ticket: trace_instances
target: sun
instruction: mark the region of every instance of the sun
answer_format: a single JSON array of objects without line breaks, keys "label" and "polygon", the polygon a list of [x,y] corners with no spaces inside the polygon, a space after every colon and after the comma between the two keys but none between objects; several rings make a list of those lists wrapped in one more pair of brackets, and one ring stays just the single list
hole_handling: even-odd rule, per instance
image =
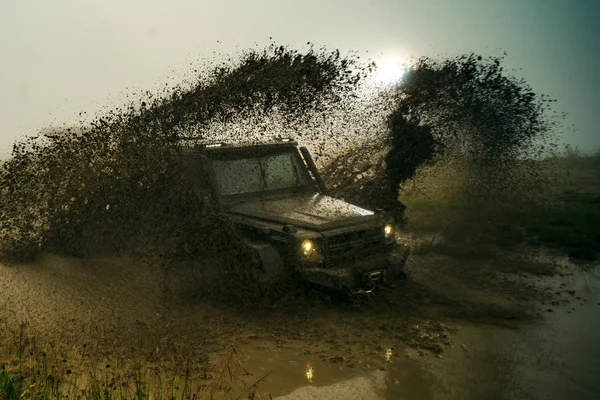
[{"label": "sun", "polygon": [[376,67],[375,78],[380,82],[386,84],[392,84],[397,82],[401,79],[403,75],[406,70],[406,60],[399,57],[387,56],[375,61]]}]

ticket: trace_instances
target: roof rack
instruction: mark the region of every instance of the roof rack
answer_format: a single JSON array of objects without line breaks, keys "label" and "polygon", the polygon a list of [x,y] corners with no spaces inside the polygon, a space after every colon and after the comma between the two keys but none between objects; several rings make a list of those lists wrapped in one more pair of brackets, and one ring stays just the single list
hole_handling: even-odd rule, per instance
[{"label": "roof rack", "polygon": [[193,144],[203,149],[209,149],[230,148],[232,149],[244,147],[250,147],[270,145],[280,145],[284,144],[291,145],[297,145],[297,142],[292,138],[277,138],[273,141],[259,142],[255,141],[251,142],[229,142],[208,141],[202,142],[203,139],[195,137],[183,137],[179,139],[183,142],[190,142],[197,141]]}]

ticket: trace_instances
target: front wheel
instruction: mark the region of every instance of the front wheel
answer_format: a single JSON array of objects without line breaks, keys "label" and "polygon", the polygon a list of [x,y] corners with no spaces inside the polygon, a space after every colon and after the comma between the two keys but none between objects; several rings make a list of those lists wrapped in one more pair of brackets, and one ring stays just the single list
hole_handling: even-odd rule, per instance
[{"label": "front wheel", "polygon": [[249,246],[255,250],[258,256],[259,263],[253,270],[253,276],[258,283],[265,284],[282,283],[291,280],[293,275],[293,271],[284,261],[278,249],[270,243],[260,242],[248,242]]}]

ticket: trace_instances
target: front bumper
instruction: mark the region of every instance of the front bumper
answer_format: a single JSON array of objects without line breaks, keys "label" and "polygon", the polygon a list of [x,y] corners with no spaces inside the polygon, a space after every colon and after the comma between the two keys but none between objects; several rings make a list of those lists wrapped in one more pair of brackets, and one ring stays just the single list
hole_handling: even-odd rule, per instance
[{"label": "front bumper", "polygon": [[405,264],[411,251],[406,245],[400,244],[394,244],[387,252],[369,256],[353,262],[349,265],[343,265],[326,268],[298,268],[301,279],[319,285],[338,290],[348,290],[355,292],[362,290],[370,290],[375,284],[386,281],[401,275]]}]

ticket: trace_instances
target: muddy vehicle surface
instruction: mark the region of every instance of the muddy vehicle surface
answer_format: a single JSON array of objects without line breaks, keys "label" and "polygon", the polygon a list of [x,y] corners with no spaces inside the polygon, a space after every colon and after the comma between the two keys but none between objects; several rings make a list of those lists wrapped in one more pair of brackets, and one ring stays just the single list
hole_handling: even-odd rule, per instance
[{"label": "muddy vehicle surface", "polygon": [[310,153],[291,139],[283,139],[274,143],[245,145],[233,145],[221,143],[185,145],[181,154],[186,175],[191,179],[199,196],[210,198],[224,218],[230,220],[257,253],[261,261],[260,278],[266,282],[292,278],[329,288],[354,293],[369,293],[379,284],[404,275],[403,268],[409,254],[408,248],[397,241],[394,223],[381,210],[371,211],[329,196]]}]

